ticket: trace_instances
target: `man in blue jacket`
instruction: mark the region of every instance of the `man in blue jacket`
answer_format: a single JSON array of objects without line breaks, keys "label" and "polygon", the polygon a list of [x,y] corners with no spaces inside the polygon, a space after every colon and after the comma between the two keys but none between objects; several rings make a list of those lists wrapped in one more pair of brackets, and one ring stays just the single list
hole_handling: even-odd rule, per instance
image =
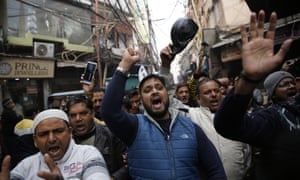
[{"label": "man in blue jacket", "polygon": [[109,84],[103,100],[101,111],[105,122],[110,129],[125,142],[128,148],[128,166],[130,176],[134,179],[161,179],[165,180],[170,179],[199,179],[204,176],[208,179],[226,179],[226,175],[218,154],[215,148],[200,127],[194,124],[191,119],[181,115],[177,110],[169,107],[169,103],[168,92],[166,88],[164,79],[157,75],[151,74],[144,78],[139,85],[139,91],[144,108],[144,114],[129,114],[122,110],[122,101],[124,94],[125,85],[127,78],[127,73],[131,66],[139,60],[139,53],[129,48],[125,50],[122,59]]}]

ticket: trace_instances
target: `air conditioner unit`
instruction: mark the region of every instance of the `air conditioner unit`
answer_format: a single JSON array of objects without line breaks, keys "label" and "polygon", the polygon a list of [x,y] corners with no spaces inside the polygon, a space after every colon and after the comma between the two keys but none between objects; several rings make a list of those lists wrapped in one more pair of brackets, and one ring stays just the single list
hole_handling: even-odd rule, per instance
[{"label": "air conditioner unit", "polygon": [[53,58],[54,56],[54,43],[37,42],[34,42],[34,56],[37,57]]}]

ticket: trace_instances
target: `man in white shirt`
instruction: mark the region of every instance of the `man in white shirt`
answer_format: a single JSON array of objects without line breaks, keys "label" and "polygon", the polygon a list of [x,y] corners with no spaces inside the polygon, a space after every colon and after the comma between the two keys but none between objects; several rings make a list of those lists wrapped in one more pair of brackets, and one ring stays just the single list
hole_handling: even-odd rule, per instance
[{"label": "man in white shirt", "polygon": [[250,166],[251,162],[251,149],[249,145],[238,141],[234,141],[223,137],[217,133],[214,127],[213,121],[214,117],[214,113],[218,108],[221,102],[223,97],[220,90],[220,86],[216,80],[207,78],[202,80],[198,84],[196,94],[196,98],[198,103],[200,107],[190,108],[188,113],[192,120],[194,122],[201,127],[212,142],[216,148],[219,154],[225,170],[226,175],[229,180],[242,180],[245,176]]},{"label": "man in white shirt", "polygon": [[33,129],[33,134],[35,146],[39,148],[40,152],[26,158],[19,163],[13,170],[9,172],[10,156],[6,156],[2,164],[2,171],[0,174],[0,180],[17,179],[55,179],[59,180],[66,179],[87,179],[91,180],[102,179],[109,180],[110,178],[102,155],[95,147],[86,145],[77,145],[72,138],[72,129],[69,122],[67,114],[64,111],[56,109],[48,109],[40,113],[34,118]]}]

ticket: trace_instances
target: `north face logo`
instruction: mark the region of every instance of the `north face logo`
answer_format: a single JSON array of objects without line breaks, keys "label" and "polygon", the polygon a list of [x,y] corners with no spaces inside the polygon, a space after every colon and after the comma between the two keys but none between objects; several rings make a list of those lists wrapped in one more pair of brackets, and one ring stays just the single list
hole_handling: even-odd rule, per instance
[{"label": "north face logo", "polygon": [[182,134],[180,137],[183,139],[188,139],[190,137],[186,134]]}]

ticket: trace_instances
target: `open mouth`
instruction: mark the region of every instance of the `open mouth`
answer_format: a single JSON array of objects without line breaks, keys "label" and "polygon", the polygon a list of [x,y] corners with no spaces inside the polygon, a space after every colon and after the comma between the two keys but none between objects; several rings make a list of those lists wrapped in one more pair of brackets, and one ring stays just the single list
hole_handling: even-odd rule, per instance
[{"label": "open mouth", "polygon": [[156,97],[152,99],[152,107],[155,109],[160,109],[162,106],[162,101],[160,97]]},{"label": "open mouth", "polygon": [[84,131],[85,130],[85,126],[83,125],[76,125],[76,130],[79,131]]},{"label": "open mouth", "polygon": [[295,96],[297,92],[295,88],[295,90],[293,89],[294,90],[289,90],[287,93],[288,97],[290,97]]},{"label": "open mouth", "polygon": [[58,146],[53,146],[48,148],[48,153],[52,155],[53,156],[54,156],[59,153],[60,149],[60,147]]},{"label": "open mouth", "polygon": [[219,101],[217,100],[211,100],[210,103],[212,106],[217,106],[219,103]]},{"label": "open mouth", "polygon": [[187,97],[183,97],[182,100],[183,101],[187,101],[189,99]]}]

